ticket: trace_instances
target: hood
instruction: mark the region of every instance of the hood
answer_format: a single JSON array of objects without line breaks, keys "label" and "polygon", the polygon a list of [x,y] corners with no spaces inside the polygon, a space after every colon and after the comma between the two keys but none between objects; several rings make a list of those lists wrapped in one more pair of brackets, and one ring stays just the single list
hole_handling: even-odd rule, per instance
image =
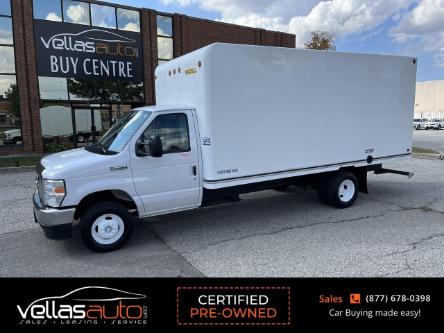
[{"label": "hood", "polygon": [[102,155],[89,152],[82,148],[56,153],[45,157],[40,161],[44,169],[43,174],[43,178],[52,179],[64,179],[99,176],[110,172],[110,167],[114,166],[117,164],[128,164],[125,152],[115,155]]},{"label": "hood", "polygon": [[4,134],[11,134],[16,132],[20,132],[22,130],[18,129],[12,129],[4,131]]}]

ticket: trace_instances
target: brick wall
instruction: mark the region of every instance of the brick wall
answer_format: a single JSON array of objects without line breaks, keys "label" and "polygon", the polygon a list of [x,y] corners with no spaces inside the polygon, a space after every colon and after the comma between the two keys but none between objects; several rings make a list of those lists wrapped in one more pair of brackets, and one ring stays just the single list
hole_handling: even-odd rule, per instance
[{"label": "brick wall", "polygon": [[220,42],[242,44],[261,45],[295,48],[295,36],[290,34],[275,32],[229,24],[185,16],[186,15],[175,14],[173,17],[175,44],[175,57],[185,54],[215,42]]}]

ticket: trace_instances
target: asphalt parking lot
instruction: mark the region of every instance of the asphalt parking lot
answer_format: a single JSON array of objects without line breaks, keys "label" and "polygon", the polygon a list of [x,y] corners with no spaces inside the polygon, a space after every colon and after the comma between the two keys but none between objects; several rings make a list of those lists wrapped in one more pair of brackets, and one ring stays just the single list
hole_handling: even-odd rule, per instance
[{"label": "asphalt parking lot", "polygon": [[417,147],[426,148],[430,148],[438,150],[444,153],[444,130],[415,130],[413,136],[413,145]]},{"label": "asphalt parking lot", "polygon": [[390,163],[389,167],[416,172],[413,179],[395,175],[370,175],[369,180],[370,195],[361,195],[353,208],[338,210],[320,204],[315,192],[304,192],[296,188],[283,192],[267,191],[243,196],[241,201],[137,222],[132,240],[120,251],[104,254],[92,253],[83,246],[76,229],[73,238],[63,241],[49,241],[33,221],[31,205],[34,177],[33,172],[0,174],[0,276],[7,276],[213,276],[256,277],[269,276],[369,276],[444,276],[444,161],[413,159],[407,162]]}]

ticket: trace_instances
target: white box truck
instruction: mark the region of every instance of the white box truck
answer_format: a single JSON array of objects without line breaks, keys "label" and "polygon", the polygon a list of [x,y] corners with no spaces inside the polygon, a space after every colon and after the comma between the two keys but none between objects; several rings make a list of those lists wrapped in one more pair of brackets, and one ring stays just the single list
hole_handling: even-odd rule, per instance
[{"label": "white box truck", "polygon": [[131,235],[133,217],[141,218],[192,209],[216,203],[236,200],[240,194],[267,189],[280,189],[294,185],[317,190],[321,201],[334,207],[345,208],[353,205],[359,192],[367,192],[367,172],[412,175],[408,172],[384,169],[382,163],[396,159],[407,158],[411,155],[412,139],[411,121],[413,114],[416,74],[416,58],[406,57],[354,54],[226,44],[217,43],[178,58],[158,67],[156,74],[156,90],[157,106],[138,108],[114,125],[95,146],[59,153],[43,158],[38,167],[38,190],[34,196],[34,215],[49,238],[69,236],[73,221],[79,221],[82,240],[93,251],[109,251],[121,247]]}]

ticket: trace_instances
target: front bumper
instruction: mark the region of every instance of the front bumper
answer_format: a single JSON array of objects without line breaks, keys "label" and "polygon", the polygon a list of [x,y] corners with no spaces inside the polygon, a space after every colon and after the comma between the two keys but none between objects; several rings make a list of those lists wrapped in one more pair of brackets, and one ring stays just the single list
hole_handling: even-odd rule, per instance
[{"label": "front bumper", "polygon": [[39,224],[43,229],[47,237],[51,239],[62,239],[71,236],[71,230],[72,224],[74,217],[75,212],[75,208],[62,209],[48,208],[44,207],[37,192],[35,192],[33,198],[34,214],[35,222]]}]

